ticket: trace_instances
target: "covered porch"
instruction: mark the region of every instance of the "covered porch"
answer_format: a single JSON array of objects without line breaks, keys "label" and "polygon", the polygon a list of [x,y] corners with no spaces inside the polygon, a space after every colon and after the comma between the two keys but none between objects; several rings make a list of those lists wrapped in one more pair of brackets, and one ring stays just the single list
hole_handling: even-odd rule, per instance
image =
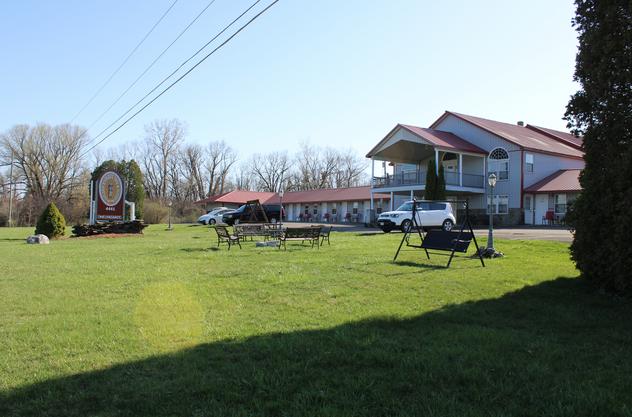
[{"label": "covered porch", "polygon": [[[432,159],[439,162],[435,164],[435,174],[439,174],[439,166],[443,166],[446,189],[449,192],[483,193],[485,189],[486,167],[487,152],[451,133],[405,125],[397,125],[379,144],[370,151],[367,157],[371,158],[372,176],[372,188],[378,189],[382,192],[387,191],[397,192],[407,190],[424,191],[426,182],[428,162]],[[379,166],[376,173],[376,162]]]}]

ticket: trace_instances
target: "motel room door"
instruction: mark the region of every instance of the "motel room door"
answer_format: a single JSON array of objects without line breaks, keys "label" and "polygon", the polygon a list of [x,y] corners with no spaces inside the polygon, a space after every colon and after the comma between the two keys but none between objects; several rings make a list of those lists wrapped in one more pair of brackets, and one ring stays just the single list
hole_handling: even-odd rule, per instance
[{"label": "motel room door", "polygon": [[548,194],[535,194],[535,224],[540,225],[544,224],[543,220],[545,216],[548,209]]}]

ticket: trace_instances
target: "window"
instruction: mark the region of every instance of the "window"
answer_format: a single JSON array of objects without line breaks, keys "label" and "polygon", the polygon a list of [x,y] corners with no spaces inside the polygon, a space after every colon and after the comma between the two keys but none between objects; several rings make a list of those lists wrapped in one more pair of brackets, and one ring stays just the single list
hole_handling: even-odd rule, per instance
[{"label": "window", "polygon": [[525,198],[524,202],[524,206],[525,210],[531,210],[531,203],[532,199],[530,195],[526,195]]},{"label": "window", "polygon": [[318,214],[318,206],[319,205],[315,204],[313,206],[313,214],[316,215]]},{"label": "window", "polygon": [[487,201],[488,205],[487,212],[489,214],[491,210],[495,214],[508,214],[508,195],[494,195],[493,204],[490,204],[490,198],[491,197],[487,196]]},{"label": "window", "polygon": [[353,208],[352,212],[354,215],[358,214],[358,202],[354,202],[353,204]]},{"label": "window", "polygon": [[490,152],[488,159],[488,174],[494,173],[496,176],[498,181],[507,180],[509,171],[509,156],[506,150],[502,148],[496,148]]},{"label": "window", "polygon": [[309,214],[309,207],[307,204],[304,209],[304,214],[307,215]]},{"label": "window", "polygon": [[529,153],[525,154],[525,168],[526,172],[531,173],[535,172],[534,171],[534,155],[532,154],[527,154]]},{"label": "window", "polygon": [[566,213],[567,209],[567,203],[566,194],[555,194],[555,213],[559,214],[563,214]]}]

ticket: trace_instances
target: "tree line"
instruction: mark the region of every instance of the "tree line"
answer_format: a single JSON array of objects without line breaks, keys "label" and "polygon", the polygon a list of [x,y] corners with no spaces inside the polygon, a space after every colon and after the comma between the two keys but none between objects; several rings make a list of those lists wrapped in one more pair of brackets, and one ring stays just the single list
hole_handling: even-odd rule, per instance
[{"label": "tree line", "polygon": [[[108,161],[124,166],[132,162],[140,168],[145,196],[149,202],[163,205],[169,200],[183,211],[195,201],[236,189],[259,191],[295,191],[326,188],[349,187],[368,184],[367,161],[350,149],[344,150],[326,148],[304,143],[294,155],[284,151],[254,154],[240,160],[238,150],[223,140],[208,141],[205,145],[188,141],[186,125],[178,119],[152,121],[146,126],[142,139],[105,150],[95,150],[88,156],[82,155],[90,141],[82,127],[65,124],[54,126],[43,123],[35,125],[17,125],[0,135],[0,174],[0,225],[7,221],[10,183],[14,184],[12,188],[14,203],[13,219],[18,224],[32,224],[48,202],[55,202],[70,221],[81,221],[87,216],[90,178],[96,168]],[[11,164],[13,177],[9,178]]]}]

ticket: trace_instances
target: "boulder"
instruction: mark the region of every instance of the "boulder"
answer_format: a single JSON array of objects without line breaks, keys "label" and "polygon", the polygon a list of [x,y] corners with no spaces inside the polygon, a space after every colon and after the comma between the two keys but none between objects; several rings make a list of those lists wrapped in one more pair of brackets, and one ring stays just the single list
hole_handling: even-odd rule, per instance
[{"label": "boulder", "polygon": [[26,243],[29,244],[49,244],[49,239],[46,235],[42,234],[39,234],[30,236],[26,239]]}]

